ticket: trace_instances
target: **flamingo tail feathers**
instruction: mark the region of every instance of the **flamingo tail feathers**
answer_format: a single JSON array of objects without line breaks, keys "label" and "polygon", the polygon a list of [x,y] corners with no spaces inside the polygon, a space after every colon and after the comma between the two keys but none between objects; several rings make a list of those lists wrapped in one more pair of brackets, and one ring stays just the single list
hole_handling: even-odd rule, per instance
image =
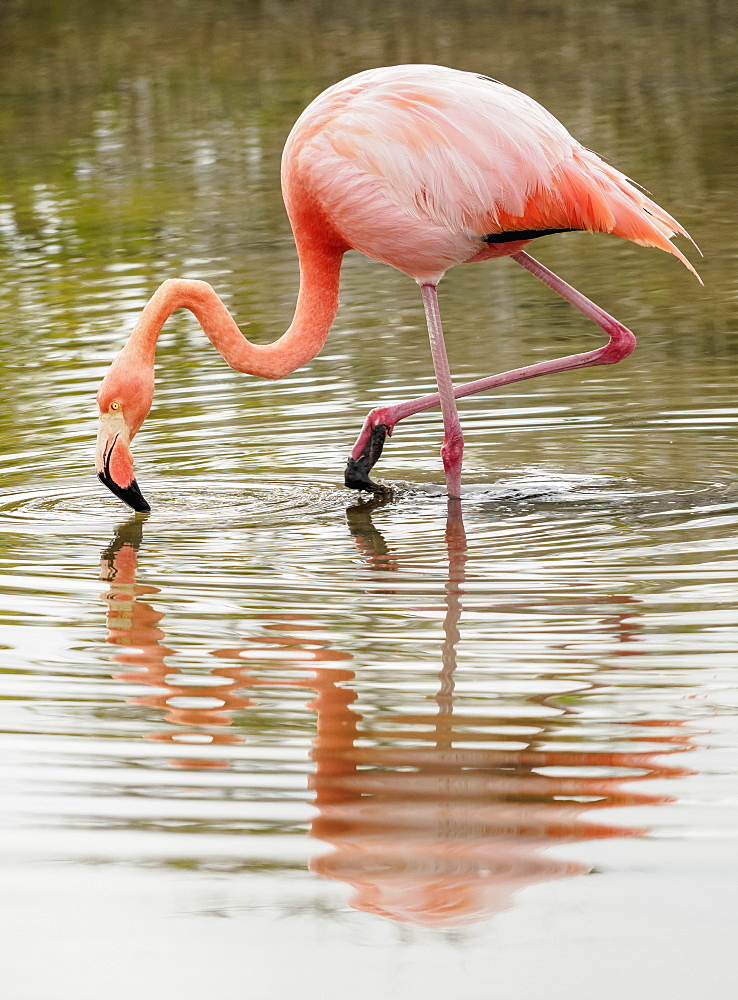
[{"label": "flamingo tail feathers", "polygon": [[679,234],[690,240],[699,252],[699,248],[684,227],[619,171],[604,161],[596,154],[582,147],[576,151],[573,157],[561,165],[556,185],[563,196],[568,211],[577,217],[571,221],[577,228],[610,233],[640,245],[657,247],[676,256],[702,283],[700,276],[689,260],[670,240]]}]

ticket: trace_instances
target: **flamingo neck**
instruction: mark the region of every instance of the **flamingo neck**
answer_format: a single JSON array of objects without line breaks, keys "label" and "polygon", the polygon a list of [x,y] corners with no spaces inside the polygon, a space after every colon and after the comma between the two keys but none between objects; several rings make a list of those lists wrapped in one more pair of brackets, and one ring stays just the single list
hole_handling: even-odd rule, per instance
[{"label": "flamingo neck", "polygon": [[121,356],[128,362],[139,362],[153,367],[157,340],[164,323],[176,309],[185,308],[193,313],[210,341],[232,369],[260,377],[276,379],[291,373],[315,357],[324,345],[337,311],[339,282],[342,252],[332,247],[322,247],[308,244],[298,248],[300,261],[300,286],[293,320],[288,329],[280,338],[268,345],[253,345],[242,333],[224,304],[207,282],[191,279],[167,279],[156,291],[145,307]]}]

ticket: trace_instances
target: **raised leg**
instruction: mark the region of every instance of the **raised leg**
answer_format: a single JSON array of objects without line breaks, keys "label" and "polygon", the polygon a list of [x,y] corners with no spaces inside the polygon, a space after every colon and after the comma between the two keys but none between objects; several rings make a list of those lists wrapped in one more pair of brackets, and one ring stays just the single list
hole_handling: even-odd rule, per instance
[{"label": "raised leg", "polygon": [[[521,251],[511,257],[600,326],[609,337],[608,343],[598,349],[527,366],[464,384],[452,389],[455,399],[522,380],[549,374],[603,364],[614,364],[629,355],[635,347],[636,341],[633,333],[602,309],[525,252]],[[345,480],[348,487],[373,492],[386,492],[388,488],[372,482],[367,474],[379,457],[385,440],[400,420],[443,403],[440,392],[401,403],[373,409],[368,415],[348,461]]]}]

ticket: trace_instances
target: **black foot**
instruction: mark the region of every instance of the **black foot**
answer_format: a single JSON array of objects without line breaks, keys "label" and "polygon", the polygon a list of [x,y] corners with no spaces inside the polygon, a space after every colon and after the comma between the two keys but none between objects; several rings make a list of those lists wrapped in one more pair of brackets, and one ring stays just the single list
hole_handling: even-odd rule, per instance
[{"label": "black foot", "polygon": [[391,488],[374,482],[369,477],[369,471],[380,457],[389,428],[383,424],[377,424],[372,429],[369,438],[358,459],[351,457],[348,460],[345,472],[345,487],[378,494],[392,493]]}]

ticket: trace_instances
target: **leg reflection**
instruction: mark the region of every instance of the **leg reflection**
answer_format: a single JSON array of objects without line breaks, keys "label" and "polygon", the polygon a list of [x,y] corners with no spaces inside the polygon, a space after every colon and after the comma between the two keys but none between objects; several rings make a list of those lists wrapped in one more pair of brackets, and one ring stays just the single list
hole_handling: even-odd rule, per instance
[{"label": "leg reflection", "polygon": [[[315,748],[316,772],[312,780],[318,814],[310,832],[335,848],[312,863],[313,870],[354,887],[353,907],[393,919],[420,925],[449,927],[470,923],[513,906],[513,895],[525,886],[590,871],[587,865],[550,856],[551,847],[588,839],[644,835],[647,830],[598,822],[594,813],[613,807],[665,803],[670,797],[637,790],[637,785],[647,779],[677,777],[689,772],[663,758],[691,747],[679,720],[654,720],[629,727],[629,740],[657,746],[647,752],[553,751],[538,748],[556,742],[557,715],[542,719],[538,713],[496,716],[494,710],[455,714],[454,683],[467,549],[460,501],[449,500],[446,530],[448,572],[444,587],[444,634],[435,713],[401,711],[383,714],[359,732],[358,717],[332,703],[332,723],[327,729],[319,718]],[[355,506],[349,516],[352,531],[371,568],[383,571],[400,563],[396,557],[390,562],[370,518],[377,502]],[[524,749],[497,749],[495,743],[509,742],[511,729],[532,732]],[[618,777],[602,777],[602,770],[618,771]],[[330,702],[324,690],[324,712]]]}]

